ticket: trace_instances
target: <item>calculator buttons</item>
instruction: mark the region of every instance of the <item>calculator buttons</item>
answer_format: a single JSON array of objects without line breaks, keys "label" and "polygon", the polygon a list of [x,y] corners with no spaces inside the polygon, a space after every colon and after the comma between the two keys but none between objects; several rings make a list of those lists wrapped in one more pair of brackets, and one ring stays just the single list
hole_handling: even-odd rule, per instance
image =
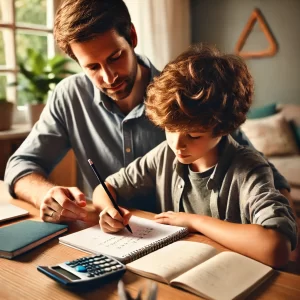
[{"label": "calculator buttons", "polygon": [[76,266],[75,270],[79,272],[82,272],[83,273],[87,272],[87,268],[86,270],[85,266],[78,265],[80,266]]},{"label": "calculator buttons", "polygon": [[103,270],[106,272],[110,272],[112,269],[108,267]]},{"label": "calculator buttons", "polygon": [[98,277],[104,277],[115,272],[119,272],[126,267],[115,259],[102,255],[97,255],[92,257],[86,257],[78,259],[64,263],[66,267],[73,270],[74,272],[78,272],[77,275],[87,279],[88,278],[95,280]]}]

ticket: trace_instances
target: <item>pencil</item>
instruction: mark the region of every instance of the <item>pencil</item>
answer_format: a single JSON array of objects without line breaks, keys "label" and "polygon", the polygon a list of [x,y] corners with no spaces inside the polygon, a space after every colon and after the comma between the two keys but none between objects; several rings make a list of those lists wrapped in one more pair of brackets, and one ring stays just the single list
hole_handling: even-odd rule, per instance
[{"label": "pencil", "polygon": [[[122,212],[117,204],[114,199],[107,187],[97,170],[94,164],[91,159],[88,159],[88,161],[96,176],[98,180],[101,184],[111,201],[115,209],[119,212],[121,216],[123,216]],[[129,232],[132,233],[132,231],[128,223],[126,226],[126,227]]]}]

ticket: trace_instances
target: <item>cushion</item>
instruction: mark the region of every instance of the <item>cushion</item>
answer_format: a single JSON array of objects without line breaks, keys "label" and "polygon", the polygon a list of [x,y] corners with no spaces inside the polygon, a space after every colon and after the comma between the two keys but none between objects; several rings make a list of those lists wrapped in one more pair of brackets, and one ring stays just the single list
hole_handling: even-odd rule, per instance
[{"label": "cushion", "polygon": [[280,104],[277,106],[280,111],[280,112],[284,117],[291,125],[293,129],[296,139],[299,149],[300,147],[300,105],[294,104]]},{"label": "cushion", "polygon": [[295,186],[300,187],[300,155],[291,155],[289,156],[281,156],[279,157],[275,156],[268,159],[276,168],[286,179],[291,185]]},{"label": "cushion", "polygon": [[275,103],[271,104],[269,104],[264,106],[251,108],[247,115],[247,118],[250,119],[254,119],[267,117],[273,115],[277,113],[277,107]]},{"label": "cushion", "polygon": [[276,114],[265,118],[255,119],[248,119],[241,127],[255,148],[259,151],[263,153],[267,156],[282,155],[289,155],[298,154],[299,152],[291,127],[281,113]]}]

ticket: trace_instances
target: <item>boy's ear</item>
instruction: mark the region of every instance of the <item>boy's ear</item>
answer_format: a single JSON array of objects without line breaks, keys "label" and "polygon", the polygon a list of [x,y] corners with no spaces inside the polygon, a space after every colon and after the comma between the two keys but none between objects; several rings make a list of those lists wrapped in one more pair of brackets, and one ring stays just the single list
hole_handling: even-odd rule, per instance
[{"label": "boy's ear", "polygon": [[137,42],[138,42],[136,30],[133,24],[131,24],[130,35],[131,40],[133,49],[137,46]]}]

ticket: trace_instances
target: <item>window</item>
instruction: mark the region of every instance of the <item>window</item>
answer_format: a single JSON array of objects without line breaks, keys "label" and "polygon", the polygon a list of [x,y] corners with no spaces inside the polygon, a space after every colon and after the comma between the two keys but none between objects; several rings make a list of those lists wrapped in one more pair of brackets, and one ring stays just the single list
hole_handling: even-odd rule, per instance
[{"label": "window", "polygon": [[16,87],[12,86],[8,86],[8,83],[16,81],[18,74],[18,60],[24,58],[27,48],[33,48],[41,51],[50,57],[54,55],[55,49],[55,44],[53,36],[53,27],[54,13],[59,4],[60,0],[0,0],[0,97],[5,97],[18,105],[24,105],[22,99],[18,96]]}]

